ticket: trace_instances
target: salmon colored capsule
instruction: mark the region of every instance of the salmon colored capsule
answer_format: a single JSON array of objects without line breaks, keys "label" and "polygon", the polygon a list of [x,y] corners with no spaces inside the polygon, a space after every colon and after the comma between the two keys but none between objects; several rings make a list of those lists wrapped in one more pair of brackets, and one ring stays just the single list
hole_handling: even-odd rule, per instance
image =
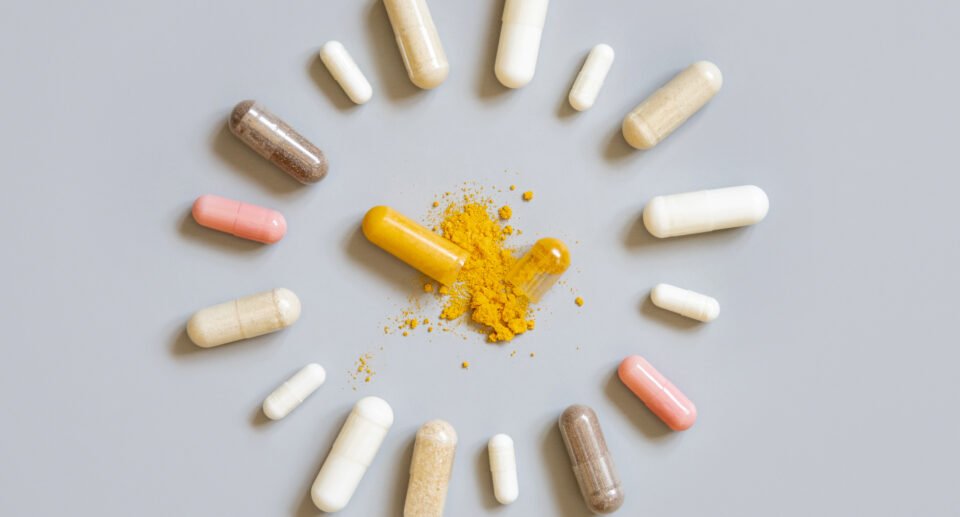
[{"label": "salmon colored capsule", "polygon": [[196,199],[192,209],[192,214],[197,223],[203,226],[246,239],[267,244],[278,242],[285,235],[287,227],[285,219],[280,212],[267,208],[213,195],[203,195]]},{"label": "salmon colored capsule", "polygon": [[618,369],[618,374],[621,380],[652,412],[674,431],[683,431],[694,425],[697,415],[697,410],[693,403],[668,380],[643,358],[634,354],[623,360]]}]

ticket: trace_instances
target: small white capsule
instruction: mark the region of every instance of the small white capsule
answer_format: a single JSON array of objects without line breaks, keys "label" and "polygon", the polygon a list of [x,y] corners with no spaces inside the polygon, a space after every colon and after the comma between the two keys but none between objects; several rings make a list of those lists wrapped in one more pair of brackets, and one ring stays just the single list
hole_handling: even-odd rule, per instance
[{"label": "small white capsule", "polygon": [[283,418],[296,408],[310,395],[324,383],[326,375],[323,367],[315,362],[307,365],[271,393],[264,401],[262,406],[264,414],[272,420],[278,420]]},{"label": "small white capsule", "polygon": [[495,75],[504,86],[511,88],[519,88],[530,82],[535,74],[542,32],[545,22],[549,0],[506,0],[502,17],[502,25],[495,65]]},{"label": "small white capsule", "polygon": [[286,328],[297,321],[301,312],[301,303],[297,296],[289,289],[279,288],[205,308],[195,313],[188,322],[187,329],[188,336],[198,346],[208,348],[262,335]]},{"label": "small white capsule", "polygon": [[505,505],[512,503],[518,498],[519,492],[518,478],[514,444],[512,438],[505,434],[497,434],[489,440],[488,447],[489,459],[493,482],[494,494],[497,501]]},{"label": "small white capsule", "polygon": [[701,322],[709,322],[715,319],[720,314],[720,306],[717,300],[709,296],[667,284],[660,283],[651,290],[651,301],[658,307]]},{"label": "small white capsule", "polygon": [[751,185],[741,186],[654,197],[645,207],[643,213],[643,221],[646,228],[652,235],[661,238],[708,232],[717,230],[751,225],[762,221],[768,213],[769,201],[764,191],[758,187]]},{"label": "small white capsule", "polygon": [[568,97],[570,105],[579,112],[591,108],[595,101],[615,58],[614,50],[607,44],[598,44],[591,50],[572,87]]},{"label": "small white capsule", "polygon": [[364,104],[372,98],[372,87],[354,60],[341,43],[337,41],[329,41],[322,46],[319,54],[322,61],[333,77],[352,101],[357,104]]}]

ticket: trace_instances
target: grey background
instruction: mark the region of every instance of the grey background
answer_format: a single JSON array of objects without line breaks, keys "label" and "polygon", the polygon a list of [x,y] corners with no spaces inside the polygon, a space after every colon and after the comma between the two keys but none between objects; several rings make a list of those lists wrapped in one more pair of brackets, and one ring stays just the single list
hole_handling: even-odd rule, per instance
[{"label": "grey background", "polygon": [[[549,12],[536,79],[519,92],[502,89],[492,75],[502,1],[430,2],[453,69],[448,81],[435,91],[419,92],[407,80],[381,3],[349,1],[235,2],[3,2],[0,11],[2,185],[3,358],[0,362],[0,515],[313,515],[307,491],[350,406],[363,395],[382,395],[395,408],[396,422],[345,515],[400,515],[414,431],[425,419],[446,418],[459,430],[460,444],[448,500],[448,515],[581,515],[585,513],[554,422],[566,404],[587,402],[598,412],[627,493],[621,515],[956,515],[960,385],[956,336],[960,249],[957,228],[957,2],[554,1]],[[436,195],[466,182],[536,191],[532,204],[498,193],[516,208],[517,246],[550,234],[570,241],[575,266],[544,302],[536,331],[504,346],[489,346],[477,334],[385,336],[381,328],[417,293],[420,275],[368,244],[357,230],[365,209],[384,202],[420,218]],[[772,202],[768,218],[756,227],[663,241],[648,236],[637,217],[653,195],[750,183],[764,187]],[[659,147],[646,153],[630,150],[619,135],[621,116],[685,65],[713,59],[725,73],[724,88],[711,104]],[[301,322],[281,333],[211,350],[198,350],[185,339],[184,323],[197,308],[278,286],[295,289],[305,306]],[[324,149],[333,167],[323,183],[303,188],[248,150],[223,128],[235,102],[257,98]],[[289,219],[290,234],[276,246],[260,246],[198,227],[188,216],[192,199],[207,192],[280,208]],[[620,358],[642,353],[699,405],[700,421],[687,433],[670,433],[614,377]],[[328,368],[328,383],[285,421],[265,423],[258,405],[275,386],[310,360]],[[709,293],[721,300],[724,314],[711,325],[696,325],[648,306],[647,291],[662,280]],[[512,434],[518,447],[522,497],[511,507],[499,508],[492,498],[484,442],[497,431]],[[374,100],[353,108],[314,57],[327,39],[342,40],[375,86]],[[616,48],[617,59],[594,109],[577,115],[565,105],[566,93],[589,47],[601,41]],[[377,373],[370,385],[352,382],[346,372],[368,350]],[[587,300],[578,310],[571,288]]]}]

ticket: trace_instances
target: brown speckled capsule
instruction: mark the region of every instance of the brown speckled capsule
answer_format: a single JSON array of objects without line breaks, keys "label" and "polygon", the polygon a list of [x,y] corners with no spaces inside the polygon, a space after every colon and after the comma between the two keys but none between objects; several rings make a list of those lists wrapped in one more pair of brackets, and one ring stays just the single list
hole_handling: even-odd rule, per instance
[{"label": "brown speckled capsule", "polygon": [[442,517],[445,499],[451,475],[458,435],[450,424],[442,420],[430,420],[417,431],[410,469],[410,476],[404,509],[403,517]]},{"label": "brown speckled capsule", "polygon": [[622,505],[624,498],[619,479],[596,415],[592,409],[583,405],[572,405],[563,412],[559,419],[559,428],[583,497],[589,509],[594,513],[605,514],[614,512]]},{"label": "brown speckled capsule", "polygon": [[318,182],[327,174],[328,164],[324,154],[313,144],[294,130],[282,120],[254,101],[246,100],[237,104],[230,116],[229,125],[230,131],[262,156],[302,183],[306,184]]}]

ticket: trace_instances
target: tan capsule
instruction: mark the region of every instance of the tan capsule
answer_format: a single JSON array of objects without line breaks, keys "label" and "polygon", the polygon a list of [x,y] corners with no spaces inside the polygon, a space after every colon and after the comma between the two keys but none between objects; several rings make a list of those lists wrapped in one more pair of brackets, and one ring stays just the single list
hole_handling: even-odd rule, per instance
[{"label": "tan capsule", "polygon": [[583,405],[571,405],[559,417],[559,428],[572,464],[573,470],[583,497],[589,509],[594,513],[605,514],[614,512],[622,505],[624,498],[620,482],[596,415],[592,409]]},{"label": "tan capsule", "polygon": [[447,78],[449,71],[449,64],[431,15],[425,0],[383,0],[405,66],[411,81],[421,89],[431,89],[437,87]]},{"label": "tan capsule", "polygon": [[188,336],[196,345],[206,348],[218,346],[240,340],[254,337],[280,330],[289,326],[296,322],[301,312],[300,300],[291,290],[279,288],[205,308],[195,313],[188,322],[187,329]]},{"label": "tan capsule", "polygon": [[306,184],[315,183],[324,178],[328,170],[328,163],[322,151],[279,118],[268,111],[261,105],[250,99],[237,104],[231,114],[228,124],[230,131],[259,154],[300,182]]},{"label": "tan capsule", "polygon": [[410,476],[404,508],[404,517],[441,517],[451,476],[457,442],[457,434],[450,424],[442,420],[430,420],[417,431],[410,469]]}]

